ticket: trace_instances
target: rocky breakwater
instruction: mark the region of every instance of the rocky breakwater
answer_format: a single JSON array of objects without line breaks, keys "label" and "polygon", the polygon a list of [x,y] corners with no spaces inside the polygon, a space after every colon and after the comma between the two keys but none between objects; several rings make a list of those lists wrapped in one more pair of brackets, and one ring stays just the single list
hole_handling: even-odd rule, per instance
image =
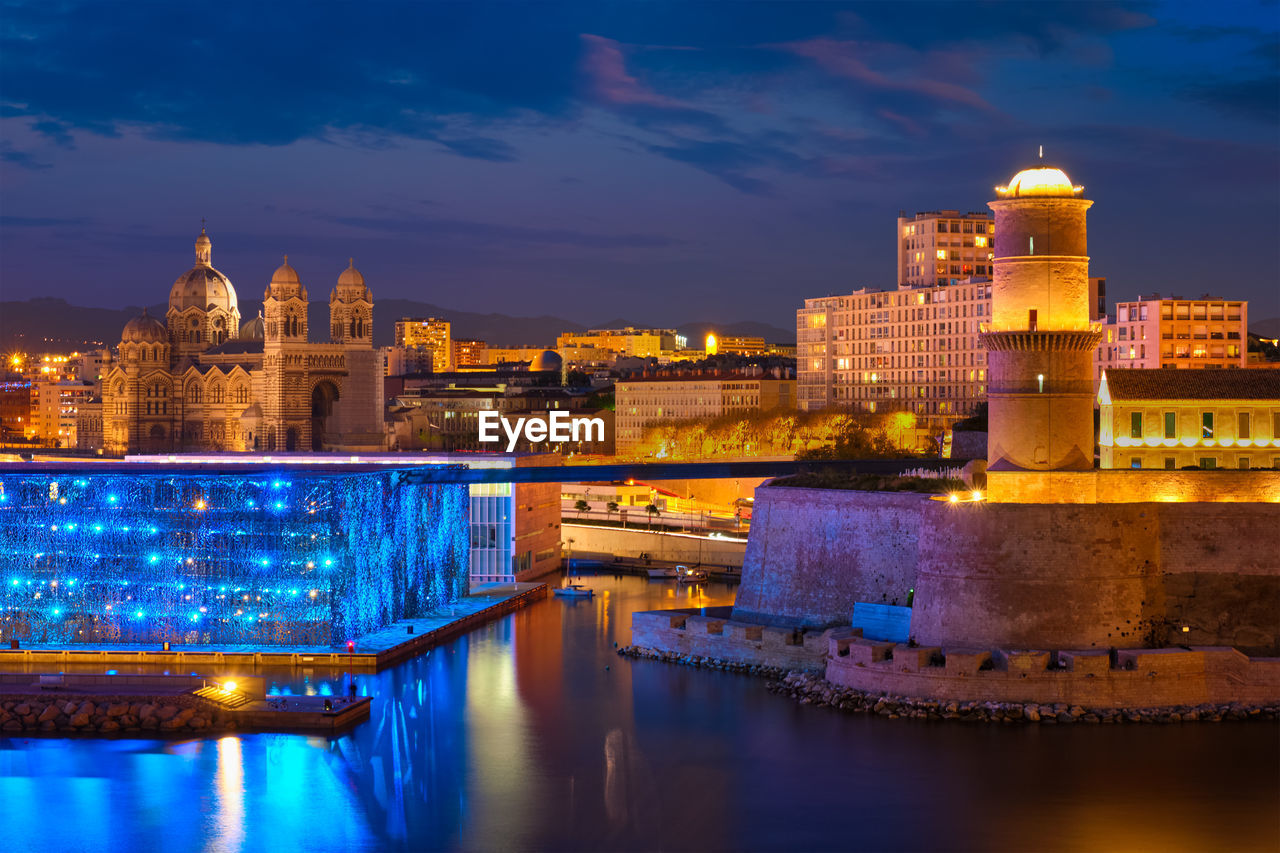
[{"label": "rocky breakwater", "polygon": [[158,697],[59,696],[6,697],[0,704],[0,736],[19,734],[61,734],[110,735],[124,733],[195,733],[211,729],[221,730],[236,727],[230,716],[189,695],[177,695]]},{"label": "rocky breakwater", "polygon": [[780,680],[769,682],[768,690],[788,696],[801,704],[823,706],[850,713],[871,713],[891,719],[902,718],[1016,724],[1110,724],[1133,723],[1219,722],[1226,720],[1275,720],[1280,717],[1280,705],[1214,704],[1126,709],[1088,707],[1060,703],[1050,704],[1010,702],[942,701],[869,693],[838,685],[812,673],[792,672]]}]

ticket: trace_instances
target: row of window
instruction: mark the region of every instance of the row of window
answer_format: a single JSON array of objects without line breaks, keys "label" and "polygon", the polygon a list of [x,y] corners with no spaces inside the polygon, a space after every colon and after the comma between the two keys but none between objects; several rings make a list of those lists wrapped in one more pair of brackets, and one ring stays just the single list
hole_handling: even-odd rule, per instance
[{"label": "row of window", "polygon": [[[1253,439],[1253,412],[1237,412],[1235,440]],[[1146,437],[1146,414],[1139,411],[1130,412],[1130,425],[1129,434],[1130,438],[1141,439]],[[1168,411],[1163,413],[1163,439],[1178,439],[1178,412]],[[1214,439],[1217,421],[1216,412],[1202,411],[1201,418],[1201,439]],[[1280,437],[1280,411],[1272,413],[1272,438]]]}]

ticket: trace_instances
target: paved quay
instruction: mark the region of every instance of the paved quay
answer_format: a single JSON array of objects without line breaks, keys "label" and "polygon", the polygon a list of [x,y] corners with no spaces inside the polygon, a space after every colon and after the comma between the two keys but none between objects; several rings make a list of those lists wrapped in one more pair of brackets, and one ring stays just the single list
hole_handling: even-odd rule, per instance
[{"label": "paved quay", "polygon": [[124,664],[176,668],[189,664],[251,667],[256,666],[301,666],[326,665],[339,666],[355,671],[377,671],[418,654],[478,626],[546,597],[549,591],[546,583],[518,583],[477,585],[465,598],[422,617],[397,621],[383,629],[356,639],[353,647],[312,645],[186,644],[171,643],[167,651],[162,644],[86,644],[66,645],[21,643],[18,649],[0,648],[0,672],[31,671],[75,664]]}]

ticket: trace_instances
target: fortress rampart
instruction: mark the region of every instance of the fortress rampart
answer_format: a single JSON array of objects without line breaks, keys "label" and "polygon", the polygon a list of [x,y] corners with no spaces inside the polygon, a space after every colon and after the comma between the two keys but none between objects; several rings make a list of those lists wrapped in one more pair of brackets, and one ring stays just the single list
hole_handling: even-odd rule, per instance
[{"label": "fortress rampart", "polygon": [[[1276,555],[1280,517],[1280,502],[1218,503],[1004,504],[981,501],[952,504],[916,494],[769,487],[756,491],[755,516],[733,619],[760,624],[818,628],[849,624],[855,601],[905,605],[914,591],[911,634],[920,644],[1093,649],[1150,647],[1176,642],[1200,645],[1233,645],[1251,653],[1275,653],[1280,647],[1280,569]],[[1120,476],[1097,479],[1118,495],[1125,488],[1119,477],[1131,476],[1129,491],[1143,496],[1155,489],[1194,490],[1220,480],[1218,472],[1113,472]],[[1251,471],[1252,489],[1280,497],[1280,474]],[[1220,482],[1228,486],[1237,478],[1224,471]]]}]

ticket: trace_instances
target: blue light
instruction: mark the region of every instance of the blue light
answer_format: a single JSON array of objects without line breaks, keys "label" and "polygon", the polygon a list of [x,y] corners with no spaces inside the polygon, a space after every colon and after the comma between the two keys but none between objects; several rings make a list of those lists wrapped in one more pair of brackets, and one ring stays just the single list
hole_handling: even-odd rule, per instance
[{"label": "blue light", "polygon": [[[199,643],[331,645],[384,628],[390,621],[417,616],[457,599],[467,589],[469,501],[466,486],[402,484],[389,472],[334,475],[298,472],[298,479],[201,468],[155,472],[139,464],[127,473],[83,473],[70,494],[65,473],[60,480],[67,504],[48,499],[53,479],[47,474],[5,473],[1,494],[14,497],[0,507],[0,552],[10,583],[0,580],[0,609],[4,616],[4,636],[54,644],[159,643],[185,631],[199,631]],[[93,547],[68,547],[68,536],[92,532]],[[201,512],[192,510],[197,494],[207,503]]]}]

